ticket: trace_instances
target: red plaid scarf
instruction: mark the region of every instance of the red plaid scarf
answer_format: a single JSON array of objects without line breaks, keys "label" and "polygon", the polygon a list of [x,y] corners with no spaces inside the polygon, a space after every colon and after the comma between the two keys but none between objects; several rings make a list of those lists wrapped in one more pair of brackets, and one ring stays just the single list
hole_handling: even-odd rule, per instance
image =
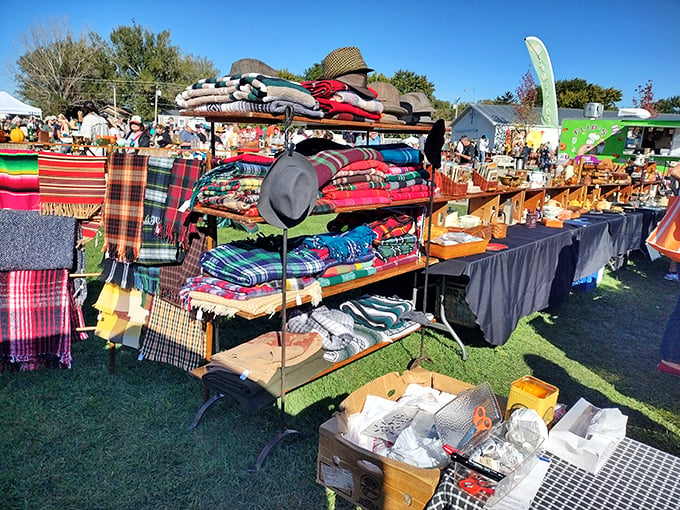
[{"label": "red plaid scarf", "polygon": [[168,191],[165,214],[162,222],[156,230],[156,234],[168,241],[177,243],[184,250],[188,249],[189,239],[189,234],[197,232],[195,224],[189,224],[190,209],[185,202],[189,201],[192,195],[192,188],[195,181],[199,178],[202,167],[202,160],[175,159],[172,171],[172,180]]},{"label": "red plaid scarf", "polygon": [[122,262],[134,262],[138,256],[142,241],[142,228],[144,209],[144,199],[147,177],[148,157],[136,154],[114,153],[108,179],[103,211],[104,225],[104,247],[109,257]]},{"label": "red plaid scarf", "polygon": [[67,269],[0,272],[0,367],[16,363],[23,369],[35,369],[41,364],[49,366],[58,365],[69,369],[71,362],[71,351],[72,320],[75,316]]}]

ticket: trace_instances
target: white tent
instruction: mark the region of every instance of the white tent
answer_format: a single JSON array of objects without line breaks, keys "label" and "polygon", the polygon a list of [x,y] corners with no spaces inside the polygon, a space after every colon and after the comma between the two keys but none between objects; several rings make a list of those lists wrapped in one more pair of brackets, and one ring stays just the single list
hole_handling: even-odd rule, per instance
[{"label": "white tent", "polygon": [[0,114],[9,115],[32,115],[42,118],[42,110],[39,108],[33,107],[15,98],[5,91],[0,91]]}]

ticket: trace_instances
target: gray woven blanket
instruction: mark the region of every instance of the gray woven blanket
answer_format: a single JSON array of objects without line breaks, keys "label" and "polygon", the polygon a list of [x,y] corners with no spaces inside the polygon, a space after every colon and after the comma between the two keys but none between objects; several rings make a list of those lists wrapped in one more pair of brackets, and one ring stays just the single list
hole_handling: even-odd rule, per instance
[{"label": "gray woven blanket", "polygon": [[2,209],[0,213],[0,271],[24,270],[73,269],[76,237],[76,218],[48,215],[42,215],[37,211],[12,210]]}]

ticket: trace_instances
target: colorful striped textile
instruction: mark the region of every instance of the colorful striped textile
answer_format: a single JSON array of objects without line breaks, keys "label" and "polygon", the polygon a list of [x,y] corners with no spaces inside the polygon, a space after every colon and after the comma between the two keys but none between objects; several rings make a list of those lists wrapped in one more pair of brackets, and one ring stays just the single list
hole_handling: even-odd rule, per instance
[{"label": "colorful striped textile", "polygon": [[314,167],[317,174],[319,189],[329,182],[340,169],[355,161],[368,160],[383,160],[382,155],[377,151],[370,148],[348,148],[350,149],[330,150],[325,150],[308,157]]},{"label": "colorful striped textile", "polygon": [[321,276],[326,278],[350,272],[358,270],[365,269],[372,267],[373,259],[369,261],[352,263],[343,264],[339,264],[332,266],[328,267],[325,271]]},{"label": "colorful striped textile", "polygon": [[380,153],[384,162],[401,166],[421,164],[424,155],[417,149],[411,147],[404,143],[398,143],[394,144],[387,144],[370,146]]},{"label": "colorful striped textile", "polygon": [[355,280],[367,276],[375,274],[377,270],[375,267],[367,267],[369,268],[362,269],[327,277],[320,277],[318,280],[321,287],[326,287]]},{"label": "colorful striped textile", "polygon": [[18,271],[0,272],[0,367],[17,367],[23,370],[33,370],[43,366],[70,368],[71,362],[71,342],[75,334],[74,326],[81,326],[74,305],[67,269],[41,271]]},{"label": "colorful striped textile", "polygon": [[[283,279],[281,257],[279,251],[269,251],[249,241],[236,241],[221,245],[204,253],[201,257],[201,265],[206,272],[218,278],[245,286],[252,286],[270,281]],[[310,250],[300,248],[289,252],[287,259],[287,278],[293,278],[318,275],[323,272],[325,266],[323,261],[314,253]]]},{"label": "colorful striped textile", "polygon": [[29,210],[40,210],[38,159],[36,151],[8,150],[2,149],[0,153],[0,209]]},{"label": "colorful striped textile", "polygon": [[353,317],[354,321],[365,326],[380,330],[384,330],[393,328],[401,324],[403,320],[401,316],[409,312],[413,311],[413,304],[409,301],[394,297],[393,298],[376,295],[365,295],[358,298],[349,300],[340,304],[340,310],[341,310]]},{"label": "colorful striped textile", "polygon": [[[188,297],[190,292],[200,292],[234,300],[244,300],[281,293],[282,285],[282,281],[273,281],[249,287],[243,286],[209,276],[203,275],[187,279],[185,284],[179,293],[185,306],[188,304]],[[290,278],[286,280],[287,291],[301,290],[315,282],[316,280],[310,277],[305,277],[301,278]]]},{"label": "colorful striped textile", "polygon": [[392,198],[383,196],[372,195],[367,197],[357,197],[338,199],[332,201],[336,209],[339,208],[355,207],[368,205],[391,204],[393,200]]},{"label": "colorful striped textile", "polygon": [[76,242],[76,219],[69,217],[62,217],[42,215],[39,211],[10,210],[0,209],[0,271],[23,270],[74,269],[74,249]]},{"label": "colorful striped textile", "polygon": [[40,209],[42,214],[70,216],[80,219],[89,219],[100,210],[105,197],[106,185],[105,171],[106,157],[88,156],[47,152],[40,151],[38,155],[39,187],[40,193]]},{"label": "colorful striped textile", "polygon": [[128,263],[134,262],[138,256],[142,241],[142,225],[144,217],[144,198],[147,179],[148,157],[136,154],[118,153],[113,154],[111,167],[108,176],[106,196],[103,209],[104,229],[104,249],[109,258]]},{"label": "colorful striped textile", "polygon": [[147,180],[144,197],[144,217],[142,227],[142,241],[139,254],[135,263],[145,265],[160,265],[177,262],[179,254],[177,244],[161,239],[155,232],[163,220],[174,161],[174,158],[162,157],[150,157],[148,161]]},{"label": "colorful striped textile", "polygon": [[413,254],[417,249],[417,239],[415,235],[407,234],[402,236],[386,239],[380,243],[375,247],[376,257],[382,261],[386,262],[396,257]]},{"label": "colorful striped textile", "polygon": [[201,159],[183,159],[179,158],[174,160],[170,185],[168,189],[165,211],[162,223],[157,227],[156,234],[168,241],[176,243],[185,251],[188,247],[190,233],[196,233],[196,223],[189,224],[189,217],[190,213],[189,202],[192,196],[192,188],[194,183],[199,177],[204,166]]},{"label": "colorful striped textile", "polygon": [[332,363],[338,363],[347,360],[369,348],[385,341],[384,337],[377,331],[373,329],[365,327],[357,323],[354,327],[354,334],[352,339],[346,346],[339,350],[327,351],[324,354],[324,359]]},{"label": "colorful striped textile", "polygon": [[407,214],[403,214],[399,215],[394,215],[369,223],[368,225],[376,234],[374,245],[385,239],[392,237],[401,236],[408,233],[414,233],[416,225],[413,217]]}]

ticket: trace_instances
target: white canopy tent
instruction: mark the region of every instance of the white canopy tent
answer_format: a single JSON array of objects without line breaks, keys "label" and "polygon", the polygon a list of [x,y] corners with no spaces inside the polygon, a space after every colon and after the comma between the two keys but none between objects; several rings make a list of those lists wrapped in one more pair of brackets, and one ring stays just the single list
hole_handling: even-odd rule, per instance
[{"label": "white canopy tent", "polygon": [[42,118],[42,110],[39,108],[33,107],[17,99],[5,91],[0,91],[0,114],[5,115],[33,115]]}]

